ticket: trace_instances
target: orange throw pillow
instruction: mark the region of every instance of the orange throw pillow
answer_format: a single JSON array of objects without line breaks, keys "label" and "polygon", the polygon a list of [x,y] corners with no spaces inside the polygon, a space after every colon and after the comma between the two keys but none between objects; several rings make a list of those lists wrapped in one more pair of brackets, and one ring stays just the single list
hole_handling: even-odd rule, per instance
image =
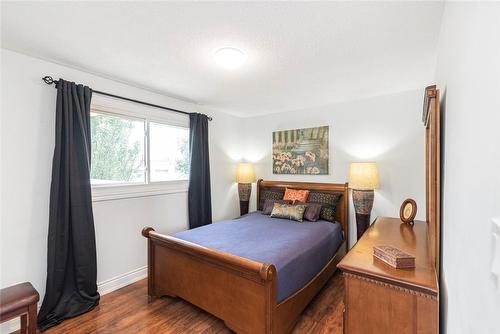
[{"label": "orange throw pillow", "polygon": [[289,200],[293,202],[298,201],[305,203],[307,202],[307,199],[309,194],[309,190],[299,190],[286,188],[283,200]]}]

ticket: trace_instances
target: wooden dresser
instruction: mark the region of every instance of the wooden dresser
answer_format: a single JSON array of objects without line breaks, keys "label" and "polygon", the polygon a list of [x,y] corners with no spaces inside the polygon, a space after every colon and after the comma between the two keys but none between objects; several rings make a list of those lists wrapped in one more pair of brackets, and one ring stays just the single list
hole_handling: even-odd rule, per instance
[{"label": "wooden dresser", "polygon": [[[338,265],[343,272],[346,292],[345,297],[344,332],[350,334],[373,334],[438,333],[439,323],[439,290],[434,258],[430,246],[428,236],[428,223],[417,220],[413,226],[401,222],[399,218],[393,218],[381,217],[376,220]],[[415,269],[396,269],[373,257],[373,248],[377,245],[390,245],[416,256]]]}]

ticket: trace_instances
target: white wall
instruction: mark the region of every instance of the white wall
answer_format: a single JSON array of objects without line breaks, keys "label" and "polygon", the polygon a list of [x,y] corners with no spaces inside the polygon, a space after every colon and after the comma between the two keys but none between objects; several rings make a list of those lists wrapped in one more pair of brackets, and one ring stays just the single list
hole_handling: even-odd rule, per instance
[{"label": "white wall", "polygon": [[[266,179],[321,182],[348,182],[349,163],[356,161],[377,161],[381,187],[376,192],[372,218],[379,216],[398,216],[400,203],[407,198],[415,199],[419,207],[417,219],[425,218],[424,147],[424,128],[421,122],[423,91],[423,90],[410,91],[351,102],[251,118],[245,121],[246,127],[246,146],[244,159],[256,162],[257,177]],[[272,175],[272,131],[317,126],[330,125],[330,174],[322,176],[306,176]],[[351,199],[350,245],[354,244],[356,234],[354,212]],[[254,198],[250,208],[255,208],[255,196]]]},{"label": "white wall", "polygon": [[[49,75],[87,84],[95,89],[188,111],[206,111],[197,105],[164,96],[76,70],[2,49],[1,54],[2,83],[1,124],[1,206],[0,288],[24,281],[30,281],[43,297],[45,290],[49,195],[54,138],[55,108],[56,90],[41,81],[42,76]],[[101,288],[108,289],[121,281],[108,281],[129,274],[124,280],[145,276],[146,256],[146,240],[139,234],[144,226],[151,226],[162,232],[170,233],[187,228],[187,192],[156,196],[94,202],[94,209],[98,263],[98,283],[108,282]],[[236,140],[238,123],[236,118],[213,110],[207,110],[214,119],[210,124],[210,148],[212,175],[214,219],[232,218],[238,214],[237,193],[231,172],[235,167],[230,158],[230,151],[237,151]]]},{"label": "white wall", "polygon": [[500,149],[500,4],[480,2],[464,3],[446,2],[440,37],[436,78],[442,93],[442,102],[444,117],[444,169],[443,200],[441,297],[443,333],[500,333],[500,298],[499,279],[490,274],[493,252],[492,217],[500,217]]},{"label": "white wall", "polygon": [[214,120],[210,123],[209,136],[209,140],[212,199],[212,213],[213,221],[217,221],[225,219],[231,219],[239,216],[239,201],[237,191],[237,184],[235,180],[237,163],[240,159],[243,137],[242,135],[243,123],[241,118],[218,112],[216,110],[200,106],[198,110],[214,117]]}]

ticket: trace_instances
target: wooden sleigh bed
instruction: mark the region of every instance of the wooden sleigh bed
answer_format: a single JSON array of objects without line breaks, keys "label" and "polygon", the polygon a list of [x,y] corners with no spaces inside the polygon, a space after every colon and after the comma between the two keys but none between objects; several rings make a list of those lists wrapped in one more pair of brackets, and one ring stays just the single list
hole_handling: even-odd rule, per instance
[{"label": "wooden sleigh bed", "polygon": [[238,333],[287,333],[292,330],[303,310],[329,279],[335,271],[338,263],[346,253],[348,233],[348,184],[313,183],[269,181],[259,180],[257,187],[257,206],[261,211],[265,195],[273,191],[282,191],[286,188],[304,189],[323,194],[339,193],[342,195],[336,209],[336,219],[342,227],[345,237],[329,262],[304,286],[286,299],[278,303],[277,298],[278,282],[277,271],[273,263],[264,263],[255,261],[215,249],[206,247],[177,238],[157,233],[150,227],[143,228],[142,235],[148,239],[148,294],[150,298],[164,296],[179,297],[222,319],[229,328]]}]

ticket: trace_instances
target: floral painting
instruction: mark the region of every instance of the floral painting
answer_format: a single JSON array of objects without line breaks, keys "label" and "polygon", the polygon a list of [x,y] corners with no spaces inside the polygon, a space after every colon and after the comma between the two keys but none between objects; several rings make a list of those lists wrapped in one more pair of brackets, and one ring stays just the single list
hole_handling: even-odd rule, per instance
[{"label": "floral painting", "polygon": [[310,174],[315,175],[328,174],[329,144],[329,126],[298,129],[273,132],[273,174]]}]

